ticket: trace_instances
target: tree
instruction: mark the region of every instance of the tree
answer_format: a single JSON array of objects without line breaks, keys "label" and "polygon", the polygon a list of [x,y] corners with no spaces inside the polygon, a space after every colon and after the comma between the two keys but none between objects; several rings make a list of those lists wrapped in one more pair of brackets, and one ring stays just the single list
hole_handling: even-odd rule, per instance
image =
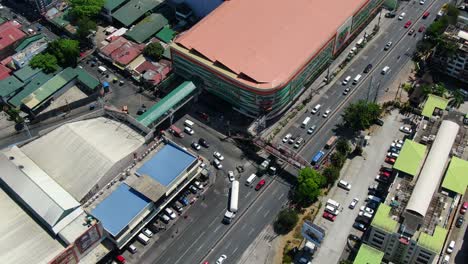
[{"label": "tree", "polygon": [[301,206],[306,207],[313,203],[317,198],[320,194],[320,188],[326,184],[326,178],[314,169],[308,167],[300,170],[298,177],[298,183],[295,190],[294,200]]},{"label": "tree", "polygon": [[57,71],[59,67],[58,66],[56,57],[52,55],[49,53],[42,53],[44,54],[39,54],[32,58],[30,62],[29,63],[31,67],[35,69],[38,68],[42,69],[45,73],[51,73]]},{"label": "tree", "polygon": [[346,159],[346,156],[339,152],[335,152],[331,155],[330,160],[332,165],[336,167],[341,168],[343,166]]},{"label": "tree", "polygon": [[58,39],[53,41],[49,43],[47,50],[49,53],[56,57],[58,64],[63,67],[73,66],[74,67],[77,63],[77,59],[80,53],[79,42],[75,40],[67,39]]},{"label": "tree", "polygon": [[457,90],[450,90],[451,97],[449,100],[449,105],[456,108],[460,107],[460,105],[464,103],[464,96],[461,92],[460,89],[455,89]]},{"label": "tree", "polygon": [[162,46],[159,42],[149,43],[145,48],[144,47],[143,54],[146,56],[154,60],[154,61],[158,61],[161,57],[164,52],[164,48]]},{"label": "tree", "polygon": [[298,215],[296,211],[291,209],[287,209],[280,211],[280,212],[274,224],[274,231],[278,234],[284,235],[285,234],[289,233],[296,225],[299,219]]},{"label": "tree", "polygon": [[380,115],[382,111],[381,107],[377,103],[368,102],[364,100],[361,100],[356,103],[349,105],[345,110],[343,115],[343,119],[346,126],[350,127],[352,130],[357,131],[366,129],[371,126]]},{"label": "tree", "polygon": [[327,180],[327,184],[331,185],[339,178],[340,174],[340,170],[338,167],[332,166],[327,166],[323,171],[323,175]]},{"label": "tree", "polygon": [[345,155],[347,155],[351,150],[351,148],[348,141],[344,138],[340,137],[337,141],[336,146],[336,150],[341,153]]},{"label": "tree", "polygon": [[72,7],[71,12],[72,15],[75,19],[92,18],[99,14],[104,4],[104,0],[69,0],[70,3]]},{"label": "tree", "polygon": [[88,37],[91,31],[96,31],[97,27],[97,25],[94,21],[87,19],[79,19],[77,23],[78,28],[76,34],[77,32],[77,36],[80,40],[87,41],[88,41]]},{"label": "tree", "polygon": [[450,5],[447,5],[446,14],[448,21],[450,24],[455,25],[457,21],[458,15],[459,17],[460,12],[456,6],[452,4],[448,4]]}]

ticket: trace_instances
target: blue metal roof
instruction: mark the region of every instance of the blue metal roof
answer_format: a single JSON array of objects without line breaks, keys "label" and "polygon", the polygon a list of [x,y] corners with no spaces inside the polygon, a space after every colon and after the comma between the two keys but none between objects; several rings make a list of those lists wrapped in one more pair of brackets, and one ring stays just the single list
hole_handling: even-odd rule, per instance
[{"label": "blue metal roof", "polygon": [[167,144],[157,153],[148,161],[141,167],[136,172],[141,175],[145,174],[149,176],[163,185],[167,186],[178,176],[191,164],[197,159],[194,156],[176,146],[171,144]]},{"label": "blue metal roof", "polygon": [[91,213],[91,214],[102,222],[104,228],[115,237],[143,210],[144,210],[151,201],[125,184],[122,184],[100,203],[96,207]]}]

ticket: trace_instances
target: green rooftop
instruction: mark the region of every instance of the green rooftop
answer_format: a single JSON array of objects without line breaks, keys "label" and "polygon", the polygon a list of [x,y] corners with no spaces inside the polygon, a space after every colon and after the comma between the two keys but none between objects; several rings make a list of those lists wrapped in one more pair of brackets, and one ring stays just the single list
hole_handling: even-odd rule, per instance
[{"label": "green rooftop", "polygon": [[11,76],[5,79],[1,80],[0,81],[0,97],[5,97],[10,96],[10,95],[23,87],[24,83],[19,80],[14,76]]},{"label": "green rooftop", "polygon": [[180,85],[170,93],[161,100],[151,107],[142,115],[137,118],[139,122],[147,127],[156,121],[157,121],[162,117],[167,114],[168,111],[174,107],[190,94],[196,89],[195,85],[192,82],[186,81]]},{"label": "green rooftop", "polygon": [[426,102],[422,111],[422,115],[426,117],[432,117],[433,113],[435,109],[436,108],[444,110],[447,107],[448,103],[448,99],[443,98],[432,94],[430,94]]},{"label": "green rooftop", "polygon": [[384,252],[378,250],[372,247],[365,244],[362,244],[359,249],[358,253],[353,263],[356,264],[380,264],[382,261],[384,254]]},{"label": "green rooftop", "polygon": [[103,7],[108,10],[112,11],[119,6],[129,0],[105,0],[104,5]]},{"label": "green rooftop", "polygon": [[385,204],[380,204],[371,223],[372,226],[379,228],[390,233],[395,232],[397,229],[398,222],[392,219],[391,220],[390,213],[391,207]]},{"label": "green rooftop", "polygon": [[112,17],[127,27],[133,24],[145,14],[150,11],[154,9],[162,3],[163,3],[163,0],[131,0],[119,9],[115,11]]},{"label": "green rooftop", "polygon": [[444,241],[447,235],[447,230],[441,227],[437,226],[436,226],[433,234],[431,237],[429,234],[421,232],[421,233],[418,239],[418,245],[419,245],[436,253],[437,254],[439,254],[443,246]]},{"label": "green rooftop", "polygon": [[25,49],[26,48],[31,44],[45,37],[45,36],[41,34],[38,34],[28,37],[21,41],[21,43],[15,48],[15,52],[19,52]]},{"label": "green rooftop", "polygon": [[468,161],[456,157],[452,157],[448,168],[443,181],[442,186],[444,188],[463,195],[465,192],[468,185]]},{"label": "green rooftop", "polygon": [[3,24],[6,20],[1,17],[0,18],[0,24]]},{"label": "green rooftop", "polygon": [[157,38],[166,43],[170,43],[172,41],[176,34],[177,33],[168,26],[165,26],[164,28],[159,31],[156,35]]},{"label": "green rooftop", "polygon": [[406,173],[413,176],[417,174],[426,151],[426,146],[418,143],[411,140],[406,139],[401,150],[397,159],[393,167],[398,170]]},{"label": "green rooftop", "polygon": [[130,30],[126,32],[125,36],[129,39],[133,40],[138,43],[143,43],[164,27],[168,24],[168,20],[160,13],[153,13],[145,18],[136,25]]},{"label": "green rooftop", "polygon": [[91,75],[85,70],[81,68],[76,68],[76,71],[78,75],[78,80],[84,85],[91,90],[97,89],[95,88],[98,87],[100,83],[98,80]]},{"label": "green rooftop", "polygon": [[54,75],[46,74],[41,71],[35,76],[33,80],[28,83],[24,88],[24,89],[10,99],[8,102],[15,107],[19,107],[21,104],[23,99],[39,88],[42,85],[50,79]]},{"label": "green rooftop", "polygon": [[27,65],[21,69],[16,71],[13,73],[17,78],[23,82],[25,82],[27,81],[40,72],[41,72],[41,69],[39,68],[33,69],[31,66]]},{"label": "green rooftop", "polygon": [[70,23],[70,21],[68,19],[69,13],[69,9],[67,9],[61,14],[53,18],[51,21],[58,26],[58,27],[63,28],[69,25]]}]

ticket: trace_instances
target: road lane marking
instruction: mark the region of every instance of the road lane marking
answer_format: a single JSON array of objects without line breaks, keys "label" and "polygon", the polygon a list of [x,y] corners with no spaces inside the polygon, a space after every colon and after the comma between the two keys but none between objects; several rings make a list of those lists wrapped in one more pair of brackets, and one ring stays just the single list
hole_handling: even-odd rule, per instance
[{"label": "road lane marking", "polygon": [[203,231],[198,237],[184,252],[174,263],[175,264],[179,262],[193,246],[197,244],[198,240],[202,238],[205,233],[205,231]]},{"label": "road lane marking", "polygon": [[264,215],[264,219],[270,212],[270,210],[268,210]]},{"label": "road lane marking", "polygon": [[238,247],[236,247],[232,252],[233,255],[238,249]]},{"label": "road lane marking", "polygon": [[256,211],[256,213],[260,213],[259,212],[263,207],[264,206],[259,206]]},{"label": "road lane marking", "polygon": [[243,230],[246,226],[246,224],[242,225],[243,226],[239,229]]},{"label": "road lane marking", "polygon": [[254,231],[254,229],[252,227],[248,234],[249,237]]},{"label": "road lane marking", "polygon": [[214,231],[215,234],[221,227],[221,225],[219,225],[219,227],[218,225]]},{"label": "road lane marking", "polygon": [[247,194],[245,196],[246,198],[250,196],[252,192],[247,192]]},{"label": "road lane marking", "polygon": [[284,195],[284,193],[282,193],[278,198],[278,200],[281,200]]},{"label": "road lane marking", "polygon": [[217,218],[216,218],[209,224],[208,228],[210,228],[216,221],[217,223]]}]

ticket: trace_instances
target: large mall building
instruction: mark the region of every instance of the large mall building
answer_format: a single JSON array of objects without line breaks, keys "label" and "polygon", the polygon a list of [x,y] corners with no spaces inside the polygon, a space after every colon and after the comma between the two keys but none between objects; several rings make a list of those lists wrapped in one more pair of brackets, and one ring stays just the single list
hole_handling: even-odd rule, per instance
[{"label": "large mall building", "polygon": [[172,55],[175,69],[178,74],[195,83],[198,87],[218,96],[232,104],[236,110],[250,116],[259,116],[265,114],[270,118],[282,112],[304,91],[306,83],[316,78],[375,15],[384,0],[297,0],[293,1],[273,0],[233,0],[225,2],[189,30],[179,35],[171,46]]}]

